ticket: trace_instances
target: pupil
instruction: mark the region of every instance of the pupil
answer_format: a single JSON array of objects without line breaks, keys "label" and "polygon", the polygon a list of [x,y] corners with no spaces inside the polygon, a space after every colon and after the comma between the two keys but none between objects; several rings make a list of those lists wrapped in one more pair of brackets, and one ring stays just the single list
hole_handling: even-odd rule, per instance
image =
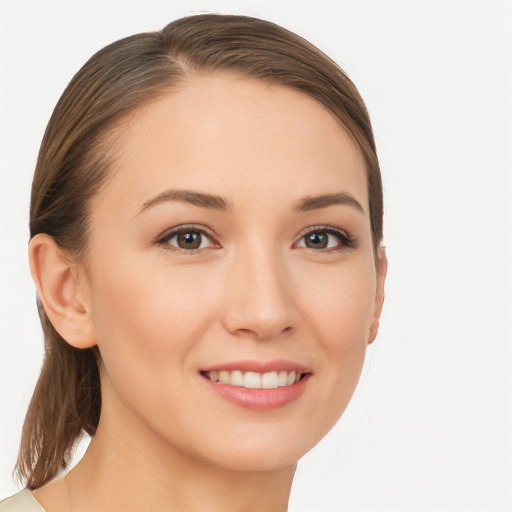
[{"label": "pupil", "polygon": [[200,247],[201,243],[201,238],[200,233],[196,232],[186,232],[178,235],[178,245],[182,248],[191,249],[195,249]]},{"label": "pupil", "polygon": [[326,234],[324,233],[315,233],[308,235],[306,239],[306,246],[312,248],[324,248],[327,246],[328,238]]}]

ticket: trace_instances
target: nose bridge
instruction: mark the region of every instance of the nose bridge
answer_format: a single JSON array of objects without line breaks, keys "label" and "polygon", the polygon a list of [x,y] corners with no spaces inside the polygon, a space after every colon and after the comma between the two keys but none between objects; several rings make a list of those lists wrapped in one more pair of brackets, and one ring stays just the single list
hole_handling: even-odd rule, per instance
[{"label": "nose bridge", "polygon": [[230,293],[230,302],[225,316],[226,326],[232,333],[250,333],[261,339],[267,339],[285,332],[291,332],[298,326],[299,316],[294,299],[293,284],[289,271],[285,254],[274,244],[264,243],[260,240],[249,242],[238,250],[231,267],[229,279]]}]

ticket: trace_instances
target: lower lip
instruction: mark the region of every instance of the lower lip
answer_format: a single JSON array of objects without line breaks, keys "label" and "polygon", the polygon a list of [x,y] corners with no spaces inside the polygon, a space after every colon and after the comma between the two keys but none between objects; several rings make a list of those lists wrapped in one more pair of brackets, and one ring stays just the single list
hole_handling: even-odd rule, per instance
[{"label": "lower lip", "polygon": [[211,381],[206,377],[202,377],[206,384],[216,393],[225,399],[239,406],[256,410],[270,410],[282,407],[298,399],[306,389],[310,374],[307,374],[299,381],[293,385],[280,387],[273,389],[251,389],[240,386],[234,386]]}]

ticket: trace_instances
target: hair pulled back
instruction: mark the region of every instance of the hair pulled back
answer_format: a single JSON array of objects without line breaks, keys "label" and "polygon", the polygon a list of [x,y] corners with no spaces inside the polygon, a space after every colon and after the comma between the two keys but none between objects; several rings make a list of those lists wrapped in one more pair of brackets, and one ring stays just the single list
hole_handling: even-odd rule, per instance
[{"label": "hair pulled back", "polygon": [[[56,105],[44,135],[37,162],[32,189],[30,215],[30,237],[43,233],[51,235],[62,250],[78,260],[83,258],[87,248],[89,208],[93,197],[108,180],[110,165],[116,154],[116,129],[130,113],[168,92],[186,78],[214,72],[226,72],[300,90],[326,106],[352,134],[366,161],[371,226],[375,252],[382,241],[382,185],[371,124],[363,101],[354,85],[338,65],[306,40],[273,23],[244,16],[218,15],[200,15],[180,19],[169,24],[161,31],[137,34],[112,43],[92,56],[73,78]],[[81,350],[71,347],[52,326],[38,299],[38,309],[44,333],[45,351],[42,369],[25,420],[16,470],[19,479],[32,489],[42,486],[68,465],[73,446],[83,432],[94,435],[99,422],[101,398],[97,348]]]}]

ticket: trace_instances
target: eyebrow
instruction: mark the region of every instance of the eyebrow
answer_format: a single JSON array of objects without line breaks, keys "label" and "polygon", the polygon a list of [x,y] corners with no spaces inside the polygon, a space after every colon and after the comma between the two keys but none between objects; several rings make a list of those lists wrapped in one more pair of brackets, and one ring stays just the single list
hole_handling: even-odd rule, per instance
[{"label": "eyebrow", "polygon": [[139,214],[148,209],[159,204],[170,201],[175,201],[188,203],[200,207],[223,211],[227,211],[230,207],[228,201],[219,196],[208,194],[187,190],[168,190],[145,202],[139,212]]},{"label": "eyebrow", "polygon": [[303,198],[297,202],[294,208],[297,212],[302,212],[324,208],[335,205],[346,205],[351,206],[363,214],[364,210],[360,203],[351,195],[344,192],[315,196],[308,196]]},{"label": "eyebrow", "polygon": [[[161,193],[144,203],[139,214],[148,209],[164,202],[175,201],[188,203],[200,207],[212,209],[220,211],[227,211],[231,209],[230,203],[224,197],[188,190],[168,190]],[[317,196],[307,196],[301,199],[295,204],[293,209],[298,212],[303,212],[325,208],[335,205],[346,205],[351,206],[363,214],[364,210],[360,203],[351,195],[342,191],[340,193],[319,195]]]}]

